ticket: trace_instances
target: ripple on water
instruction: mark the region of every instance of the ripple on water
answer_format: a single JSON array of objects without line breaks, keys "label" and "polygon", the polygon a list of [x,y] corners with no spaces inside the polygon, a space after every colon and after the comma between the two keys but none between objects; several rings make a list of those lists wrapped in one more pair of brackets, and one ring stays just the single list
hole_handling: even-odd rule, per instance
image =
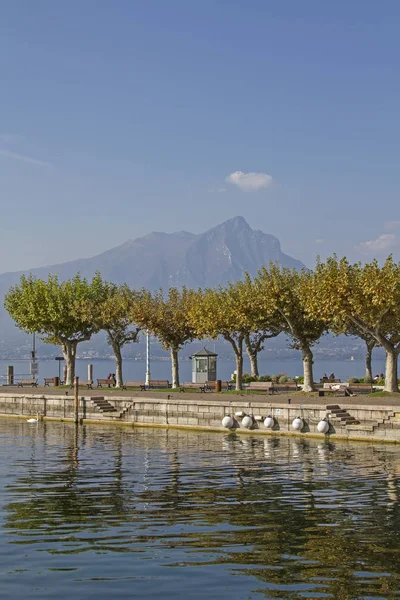
[{"label": "ripple on water", "polygon": [[137,597],[174,597],[185,594],[193,598],[215,597],[312,598],[394,598],[400,595],[399,492],[400,452],[398,448],[341,443],[323,444],[303,439],[250,437],[164,430],[138,429],[121,430],[106,426],[78,427],[63,423],[41,423],[34,427],[18,421],[0,420],[1,458],[0,462],[1,532],[0,542],[2,589],[8,597],[69,597],[74,591],[79,597],[126,598],[134,590]]}]

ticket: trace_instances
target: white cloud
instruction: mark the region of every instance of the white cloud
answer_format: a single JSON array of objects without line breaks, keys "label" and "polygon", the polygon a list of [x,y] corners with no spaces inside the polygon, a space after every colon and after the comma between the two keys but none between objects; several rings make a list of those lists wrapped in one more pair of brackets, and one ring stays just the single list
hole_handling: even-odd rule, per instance
[{"label": "white cloud", "polygon": [[0,155],[7,158],[20,161],[38,166],[43,167],[49,167],[53,166],[50,163],[36,159],[30,157],[5,150],[0,150]]},{"label": "white cloud", "polygon": [[389,221],[386,221],[384,224],[385,229],[390,231],[394,231],[395,230],[400,229],[400,221],[398,220],[393,220]]},{"label": "white cloud", "polygon": [[325,240],[321,238],[317,238],[315,241],[316,244],[323,244]]},{"label": "white cloud", "polygon": [[246,174],[240,171],[235,171],[225,178],[227,182],[235,185],[243,191],[257,191],[268,187],[272,184],[273,180],[271,176],[267,174],[263,173],[259,173],[251,172]]},{"label": "white cloud", "polygon": [[357,246],[357,249],[364,253],[369,254],[376,254],[388,252],[395,250],[400,248],[400,239],[394,234],[382,234],[373,240],[368,240],[361,243]]}]

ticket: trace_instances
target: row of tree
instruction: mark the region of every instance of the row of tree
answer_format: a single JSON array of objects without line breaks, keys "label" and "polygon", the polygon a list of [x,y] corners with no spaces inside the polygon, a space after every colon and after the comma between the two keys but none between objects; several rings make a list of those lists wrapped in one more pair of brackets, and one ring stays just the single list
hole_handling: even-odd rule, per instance
[{"label": "row of tree", "polygon": [[50,275],[47,281],[23,276],[19,284],[11,288],[5,298],[5,307],[20,328],[29,333],[38,332],[46,343],[61,345],[67,366],[67,383],[73,382],[77,345],[101,330],[105,330],[116,359],[116,377],[118,387],[123,383],[121,350],[125,344],[136,341],[140,330],[151,331],[171,354],[173,387],[179,386],[179,370],[178,353],[184,344],[195,339],[222,337],[231,344],[236,360],[236,389],[242,389],[243,355],[245,349],[250,357],[252,376],[258,376],[257,359],[266,339],[285,333],[292,347],[301,351],[304,368],[304,391],[313,391],[313,346],[325,332],[360,336],[365,342],[367,349],[366,376],[372,379],[371,354],[374,346],[382,346],[386,353],[385,390],[398,391],[397,365],[400,348],[400,266],[389,257],[381,267],[376,260],[368,264],[351,264],[344,258],[340,260],[334,255],[325,262],[318,261],[315,269],[299,272],[272,264],[262,267],[255,278],[245,275],[245,279],[224,287],[197,290],[170,288],[167,292],[130,289],[127,285],[117,285],[103,280],[98,272],[90,282],[78,274],[71,280],[60,282],[56,276]]}]

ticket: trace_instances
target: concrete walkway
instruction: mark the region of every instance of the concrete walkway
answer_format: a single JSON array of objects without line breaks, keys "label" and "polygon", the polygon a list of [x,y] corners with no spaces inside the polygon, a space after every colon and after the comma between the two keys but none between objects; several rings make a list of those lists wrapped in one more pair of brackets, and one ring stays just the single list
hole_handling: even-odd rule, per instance
[{"label": "concrete walkway", "polygon": [[[209,392],[202,394],[198,392],[163,392],[155,390],[144,392],[128,390],[122,390],[111,388],[96,388],[90,391],[84,387],[79,387],[79,397],[97,397],[140,398],[158,398],[162,401],[168,399],[201,401],[204,397],[204,401],[214,401],[223,403],[240,401],[245,398],[247,402],[262,403],[277,405],[288,405],[288,399],[292,405],[317,405],[324,406],[337,404],[348,407],[354,406],[389,407],[400,408],[400,393],[381,397],[371,396],[360,394],[350,397],[328,395],[320,398],[316,393],[310,394],[296,392],[292,393],[281,393],[270,395],[263,394],[235,393],[223,392],[219,394]],[[27,386],[22,388],[15,386],[0,386],[0,393],[12,395],[16,397],[36,395],[45,396],[62,396],[73,397],[73,390],[63,388],[38,386],[37,388]]]}]

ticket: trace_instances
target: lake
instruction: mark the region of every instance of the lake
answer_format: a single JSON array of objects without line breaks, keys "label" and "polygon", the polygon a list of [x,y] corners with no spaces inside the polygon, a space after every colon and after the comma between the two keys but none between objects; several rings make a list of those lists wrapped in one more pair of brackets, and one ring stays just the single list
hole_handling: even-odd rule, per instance
[{"label": "lake", "polygon": [[32,425],[23,420],[0,418],[0,552],[1,594],[3,598],[94,598],[98,599],[121,598],[275,598],[394,599],[400,596],[400,447],[345,443],[328,444],[296,438],[277,438],[98,425],[76,427],[71,423],[45,422]]},{"label": "lake", "polygon": [[[329,375],[333,371],[337,377],[343,381],[351,377],[365,377],[365,364],[363,360],[327,360],[315,359],[314,366],[314,374],[317,382],[325,372]],[[260,374],[273,374],[284,373],[292,377],[303,375],[303,365],[300,356],[295,360],[268,360],[261,358],[259,362]],[[77,359],[76,374],[82,379],[88,379],[88,372],[87,365],[90,363],[94,365],[94,378],[104,378],[111,372],[115,372],[115,361],[111,360],[93,359],[87,360]],[[145,380],[146,363],[142,361],[137,361],[127,358],[123,363],[124,379]],[[0,383],[4,383],[7,370],[7,365],[12,364],[16,375],[27,375],[30,371],[30,364],[28,360],[10,360],[0,360]],[[170,360],[164,361],[153,361],[151,365],[152,379],[167,379],[171,382],[171,371]],[[39,362],[39,378],[42,383],[44,377],[53,377],[58,375],[58,362],[54,360],[48,360]],[[220,361],[218,363],[218,379],[229,380],[235,368],[234,361]],[[180,375],[181,381],[191,381],[191,361],[183,359],[180,363]],[[372,362],[374,374],[385,372],[385,363],[384,358],[378,358]],[[250,366],[246,357],[244,363],[244,372],[250,372]],[[64,363],[61,362],[61,374]]]}]

